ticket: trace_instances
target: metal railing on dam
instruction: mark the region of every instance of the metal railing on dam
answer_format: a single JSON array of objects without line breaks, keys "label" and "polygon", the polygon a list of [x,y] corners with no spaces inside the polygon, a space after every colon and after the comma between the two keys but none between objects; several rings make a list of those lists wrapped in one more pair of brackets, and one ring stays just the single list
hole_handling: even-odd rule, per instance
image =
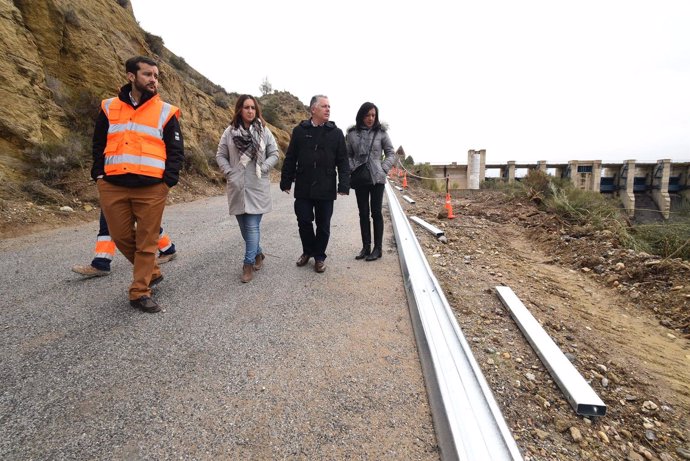
[{"label": "metal railing on dam", "polygon": [[427,261],[392,187],[386,183],[386,191],[412,322],[419,353],[436,433],[442,459],[476,461],[523,460],[521,455],[483,374]]}]

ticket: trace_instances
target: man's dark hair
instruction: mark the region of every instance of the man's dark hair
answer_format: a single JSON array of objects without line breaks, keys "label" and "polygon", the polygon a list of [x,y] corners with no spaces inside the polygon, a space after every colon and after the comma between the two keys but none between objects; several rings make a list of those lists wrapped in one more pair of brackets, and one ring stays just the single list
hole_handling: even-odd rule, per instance
[{"label": "man's dark hair", "polygon": [[381,125],[379,119],[379,112],[378,107],[374,104],[370,102],[364,102],[358,111],[356,117],[356,125],[357,129],[361,129],[366,128],[364,121],[365,116],[369,113],[372,108],[375,109],[376,114],[374,123],[372,127],[373,130],[378,130]]},{"label": "man's dark hair", "polygon": [[139,69],[139,64],[144,63],[149,65],[158,67],[158,63],[154,60],[148,57],[144,56],[136,56],[127,60],[125,64],[126,72],[136,74]]}]

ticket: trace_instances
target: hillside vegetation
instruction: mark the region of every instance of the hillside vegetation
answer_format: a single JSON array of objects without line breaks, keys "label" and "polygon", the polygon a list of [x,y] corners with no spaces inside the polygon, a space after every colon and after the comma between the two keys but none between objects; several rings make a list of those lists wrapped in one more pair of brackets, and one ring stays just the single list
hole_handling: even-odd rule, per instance
[{"label": "hillside vegetation", "polygon": [[[14,235],[27,225],[51,225],[76,219],[94,219],[97,196],[89,175],[91,160],[91,133],[101,99],[113,96],[125,82],[124,61],[134,55],[150,55],[160,62],[162,98],[180,107],[187,159],[179,187],[172,190],[171,200],[183,200],[218,191],[220,179],[213,159],[219,138],[231,118],[238,95],[210,81],[165,47],[163,39],[139,27],[128,0],[0,0],[0,76],[3,82],[3,110],[0,115],[0,237]],[[272,130],[283,153],[287,147],[291,126],[307,117],[307,107],[287,91],[263,96],[260,101],[267,106]]]}]

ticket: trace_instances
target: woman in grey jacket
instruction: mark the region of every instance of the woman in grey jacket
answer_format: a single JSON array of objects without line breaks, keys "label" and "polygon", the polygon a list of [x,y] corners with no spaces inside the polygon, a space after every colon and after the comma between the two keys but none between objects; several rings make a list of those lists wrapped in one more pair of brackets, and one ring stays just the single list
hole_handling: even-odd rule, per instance
[{"label": "woman in grey jacket", "polygon": [[269,172],[278,162],[278,149],[274,136],[264,122],[258,101],[252,95],[242,95],[238,98],[235,108],[235,114],[230,124],[221,137],[216,156],[217,163],[227,180],[227,190],[229,214],[236,216],[245,245],[245,251],[241,281],[245,283],[252,280],[254,271],[261,269],[265,257],[260,245],[260,223],[263,214],[272,211]]},{"label": "woman in grey jacket", "polygon": [[[372,261],[382,257],[383,222],[382,209],[382,203],[387,173],[396,161],[395,152],[386,127],[379,122],[379,112],[377,106],[370,102],[365,102],[360,108],[356,116],[356,125],[349,129],[346,136],[346,145],[350,166],[352,172],[359,166],[367,162],[372,178],[373,185],[356,187],[355,191],[359,212],[360,228],[363,246],[362,250],[354,259]],[[374,235],[374,248],[371,250],[371,228],[369,216],[370,212],[373,221]]]}]

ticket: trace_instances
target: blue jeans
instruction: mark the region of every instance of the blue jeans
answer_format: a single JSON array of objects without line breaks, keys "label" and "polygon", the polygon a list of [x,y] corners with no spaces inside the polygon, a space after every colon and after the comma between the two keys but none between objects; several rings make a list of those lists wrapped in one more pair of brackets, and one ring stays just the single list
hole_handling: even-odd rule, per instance
[{"label": "blue jeans", "polygon": [[260,246],[260,223],[262,218],[262,214],[242,214],[236,216],[242,236],[245,242],[245,247],[244,264],[254,264],[257,254],[262,253],[262,250]]}]

